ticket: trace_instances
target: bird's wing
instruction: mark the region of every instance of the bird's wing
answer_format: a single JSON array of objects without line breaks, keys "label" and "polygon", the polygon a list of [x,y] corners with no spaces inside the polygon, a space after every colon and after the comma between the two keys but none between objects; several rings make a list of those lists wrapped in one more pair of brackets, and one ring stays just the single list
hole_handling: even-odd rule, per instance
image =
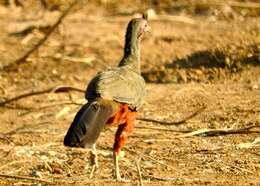
[{"label": "bird's wing", "polygon": [[121,103],[125,103],[129,104],[130,108],[135,109],[139,109],[143,103],[143,98],[145,94],[145,84],[144,80],[138,73],[122,68],[116,68],[116,69],[105,71],[99,74],[91,80],[87,89],[86,95],[86,99],[93,98],[97,95],[105,99],[114,100]]},{"label": "bird's wing", "polygon": [[76,115],[64,139],[64,143],[66,146],[75,147],[80,147],[91,146],[96,143],[96,141],[105,125],[107,120],[114,114],[116,106],[117,106],[115,102],[111,101],[109,102],[105,102],[101,100],[94,100],[96,101],[89,102],[81,107],[81,108]]}]

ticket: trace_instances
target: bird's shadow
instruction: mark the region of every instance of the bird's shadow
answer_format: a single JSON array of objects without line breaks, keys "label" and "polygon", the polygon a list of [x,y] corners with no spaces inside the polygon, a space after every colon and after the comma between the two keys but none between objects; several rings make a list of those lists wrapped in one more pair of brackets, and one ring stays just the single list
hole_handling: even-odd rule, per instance
[{"label": "bird's shadow", "polygon": [[191,54],[183,58],[173,60],[172,62],[165,65],[168,68],[172,68],[195,69],[199,69],[203,68],[207,69],[214,68],[241,68],[241,67],[250,65],[253,66],[259,66],[260,64],[260,46],[255,44],[251,45],[246,46],[246,52],[245,50],[241,51],[240,50],[230,51],[226,49],[205,50],[198,51]]}]

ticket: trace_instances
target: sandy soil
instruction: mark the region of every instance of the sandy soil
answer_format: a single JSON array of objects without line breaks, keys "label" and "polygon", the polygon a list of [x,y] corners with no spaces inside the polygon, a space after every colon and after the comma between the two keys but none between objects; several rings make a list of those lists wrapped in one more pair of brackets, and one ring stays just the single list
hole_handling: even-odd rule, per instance
[{"label": "sandy soil", "polygon": [[[139,185],[139,178],[135,162],[138,158],[144,185],[260,185],[260,134],[260,16],[252,10],[242,10],[229,6],[202,6],[194,5],[193,9],[188,7],[172,8],[166,3],[152,6],[158,15],[150,21],[152,32],[145,37],[142,43],[142,71],[147,83],[148,96],[138,116],[168,121],[179,121],[205,106],[205,109],[186,122],[179,125],[168,126],[137,120],[135,130],[128,140],[120,161],[122,176],[130,181],[127,185]],[[91,171],[90,154],[88,149],[73,149],[64,147],[62,143],[65,134],[84,97],[83,93],[73,92],[43,94],[25,98],[0,107],[0,185],[81,185],[124,185],[113,180],[113,166],[111,150],[114,138],[115,128],[105,130],[99,139],[97,145],[99,156],[99,166],[92,179],[89,178]],[[127,23],[136,12],[149,7],[149,5],[135,6],[128,8],[129,4],[99,4],[91,2],[75,8],[42,47],[31,55],[26,62],[13,71],[0,71],[0,101],[25,93],[44,89],[60,85],[69,85],[84,89],[92,76],[110,66],[116,66],[122,55],[124,40],[124,34]],[[47,28],[33,29],[25,33],[13,34],[24,25],[28,26],[29,21],[42,20],[44,16],[51,15],[44,22],[53,23],[61,11],[46,10],[41,7],[28,9],[28,5],[23,8],[17,7],[0,6],[0,51],[1,66],[9,64],[20,56],[42,37]],[[201,129],[214,129],[243,128],[251,126],[259,126],[247,131],[225,135],[221,133],[211,136],[205,134],[197,136],[184,134],[189,131],[197,131]],[[5,178],[2,174],[24,176],[39,179],[33,180],[18,178]]]}]

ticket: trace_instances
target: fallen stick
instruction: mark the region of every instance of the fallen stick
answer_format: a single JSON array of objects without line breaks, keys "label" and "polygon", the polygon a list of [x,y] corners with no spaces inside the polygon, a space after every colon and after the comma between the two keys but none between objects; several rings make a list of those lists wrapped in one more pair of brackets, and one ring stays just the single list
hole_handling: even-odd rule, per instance
[{"label": "fallen stick", "polygon": [[60,92],[73,91],[84,92],[86,91],[75,87],[74,87],[67,85],[61,85],[53,87],[38,91],[34,91],[27,93],[22,94],[6,100],[2,102],[0,102],[0,106],[3,106],[7,104],[21,99],[24,98],[32,96],[37,95],[48,93],[54,92],[55,93]]},{"label": "fallen stick", "polygon": [[82,106],[82,103],[70,101],[64,101],[66,102],[54,103],[50,104],[41,106],[39,107],[19,107],[20,109],[23,108],[24,110],[28,110],[27,114],[28,113],[30,112],[42,110],[50,108],[57,106],[64,105],[73,105]]},{"label": "fallen stick", "polygon": [[157,123],[161,125],[178,125],[184,123],[188,120],[194,117],[203,111],[206,107],[207,106],[204,106],[202,107],[190,115],[178,121],[164,121],[153,119],[141,117],[137,117],[137,121],[138,120],[149,122],[153,122]]},{"label": "fallen stick", "polygon": [[217,136],[222,135],[235,134],[239,134],[256,133],[260,133],[260,131],[250,131],[250,129],[256,128],[260,128],[260,125],[254,125],[250,126],[241,128],[233,129],[234,128],[228,129],[202,129],[185,134],[177,136],[178,137],[182,137],[199,136],[204,136],[202,137],[209,136]]},{"label": "fallen stick", "polygon": [[27,176],[16,175],[12,175],[0,173],[0,177],[13,178],[18,179],[22,179],[34,181],[42,182],[50,184],[54,184],[53,182],[46,180],[38,178],[31,177]]},{"label": "fallen stick", "polygon": [[190,130],[182,130],[170,129],[164,128],[154,127],[140,126],[135,126],[135,128],[146,129],[155,130],[162,131],[175,132],[180,133],[184,133],[193,132]]},{"label": "fallen stick", "polygon": [[166,181],[177,180],[177,178],[175,177],[163,177],[152,175],[145,175],[145,177],[154,179],[160,181]]},{"label": "fallen stick", "polygon": [[[173,138],[181,138],[195,136],[205,137],[212,136],[216,136],[234,134],[241,134],[256,133],[260,133],[260,131],[250,131],[251,129],[256,128],[260,128],[260,125],[252,125],[252,126],[240,128],[234,129],[202,129],[195,131],[190,132],[185,130],[179,130],[181,131],[174,130],[174,132],[187,133],[185,134],[177,135]],[[154,142],[171,142],[177,140],[175,139],[144,139],[146,140],[142,140],[147,143]],[[158,130],[157,128],[149,128],[151,129]]]},{"label": "fallen stick", "polygon": [[45,36],[41,39],[30,49],[24,54],[13,62],[9,64],[2,67],[1,69],[3,70],[7,70],[7,71],[11,70],[15,70],[18,66],[19,65],[26,62],[26,59],[36,50],[45,43],[45,42],[56,28],[62,21],[65,17],[70,11],[78,2],[78,0],[74,0],[69,6],[60,16],[56,22],[54,24],[48,31]]},{"label": "fallen stick", "polygon": [[[187,134],[180,135],[175,137],[180,137],[199,136],[214,136],[223,135],[234,134],[253,133],[258,133],[258,131],[250,131],[250,129],[256,128],[260,128],[260,125],[253,125],[251,126],[242,128],[232,129],[200,129],[196,131],[186,130],[167,129],[165,128],[152,127],[136,126],[135,128],[145,129],[156,130],[166,131],[173,132],[181,133],[185,133]],[[171,141],[171,139],[153,139],[154,141],[158,140],[159,141]],[[145,140],[146,142],[148,141],[146,140]],[[149,142],[151,141],[150,139]]]}]

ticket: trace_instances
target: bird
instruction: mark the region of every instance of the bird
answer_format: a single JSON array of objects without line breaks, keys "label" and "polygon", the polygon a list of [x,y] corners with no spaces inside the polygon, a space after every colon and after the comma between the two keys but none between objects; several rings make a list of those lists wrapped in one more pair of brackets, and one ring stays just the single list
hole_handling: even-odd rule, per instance
[{"label": "bird", "polygon": [[145,85],[145,81],[141,74],[141,54],[140,47],[141,41],[145,33],[149,32],[151,28],[145,15],[141,18],[134,18],[130,20],[127,26],[125,37],[124,53],[122,58],[119,62],[118,66],[98,73],[91,79],[86,89],[85,96],[87,103],[83,105],[77,113],[64,138],[64,145],[66,146],[73,147],[92,148],[95,157],[94,160],[94,164],[98,167],[96,148],[96,142],[104,127],[117,127],[113,147],[114,176],[116,180],[121,181],[124,179],[120,176],[119,161],[119,155],[128,137],[132,132],[134,128],[134,124],[137,114],[144,102],[144,98],[146,94]]}]

